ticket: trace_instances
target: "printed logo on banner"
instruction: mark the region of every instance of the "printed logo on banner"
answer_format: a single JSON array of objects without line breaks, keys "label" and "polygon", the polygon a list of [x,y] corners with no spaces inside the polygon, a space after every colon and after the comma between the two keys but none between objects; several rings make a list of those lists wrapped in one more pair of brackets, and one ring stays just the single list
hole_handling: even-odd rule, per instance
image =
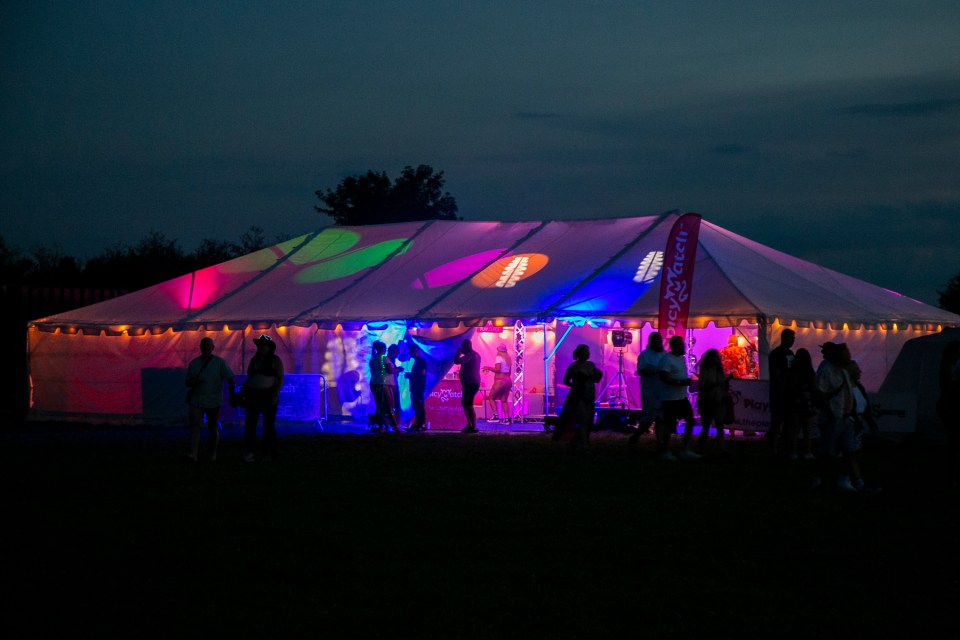
[{"label": "printed logo on banner", "polygon": [[672,228],[666,244],[659,305],[658,329],[665,343],[674,335],[682,335],[686,328],[688,320],[701,217],[699,214],[688,213],[680,216]]},{"label": "printed logo on banner", "polygon": [[434,390],[429,395],[429,397],[444,403],[449,402],[452,398],[459,401],[462,397],[462,390],[458,391],[454,389],[440,387]]},{"label": "printed logo on banner", "polygon": [[917,425],[917,394],[890,394],[870,393],[869,397],[874,418],[880,431],[890,433],[912,433],[916,431]]},{"label": "printed logo on banner", "polygon": [[[325,381],[321,374],[285,374],[284,383],[280,390],[277,417],[281,421],[314,421],[322,417],[322,409],[324,405],[323,397]],[[243,408],[229,406],[228,395],[224,394],[221,409],[221,419],[225,422],[233,422],[242,420],[246,414]],[[246,374],[237,374],[233,380],[238,391],[246,379]]]},{"label": "printed logo on banner", "polygon": [[425,406],[427,417],[431,424],[431,429],[459,429],[463,426],[464,414],[461,402],[463,397],[462,386],[458,381],[450,380],[441,380],[434,389],[427,394],[425,401]]},{"label": "printed logo on banner", "polygon": [[770,423],[769,382],[765,380],[739,380],[735,379],[730,381],[730,389],[734,399],[734,409],[735,423],[727,428],[737,428],[747,431],[768,431]]}]

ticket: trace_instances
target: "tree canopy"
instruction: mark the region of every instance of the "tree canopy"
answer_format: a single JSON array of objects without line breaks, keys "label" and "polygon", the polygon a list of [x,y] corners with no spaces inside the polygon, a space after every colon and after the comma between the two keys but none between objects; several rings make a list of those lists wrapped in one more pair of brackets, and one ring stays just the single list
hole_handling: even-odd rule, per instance
[{"label": "tree canopy", "polygon": [[949,280],[944,290],[938,291],[939,301],[939,306],[943,309],[960,315],[960,272]]},{"label": "tree canopy", "polygon": [[457,220],[458,208],[454,197],[443,191],[444,175],[442,171],[436,173],[429,165],[419,165],[416,169],[407,165],[392,184],[386,173],[369,171],[365,174],[344,178],[335,189],[319,190],[315,193],[325,206],[315,206],[316,210],[333,218],[336,224],[350,226],[437,219],[442,220]]}]

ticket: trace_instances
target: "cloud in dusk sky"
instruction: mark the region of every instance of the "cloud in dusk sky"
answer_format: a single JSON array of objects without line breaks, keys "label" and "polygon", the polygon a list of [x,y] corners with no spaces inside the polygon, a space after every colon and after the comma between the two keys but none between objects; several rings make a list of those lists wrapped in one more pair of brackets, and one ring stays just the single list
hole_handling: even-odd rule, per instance
[{"label": "cloud in dusk sky", "polygon": [[406,165],[428,164],[443,172],[465,220],[563,219],[655,214],[672,209],[696,211],[720,226],[776,248],[930,303],[960,264],[960,3],[941,1],[894,2],[722,3],[699,1],[615,3],[552,2],[410,3],[386,1],[344,3],[133,3],[104,1],[0,6],[0,235],[23,248],[54,243],[87,257],[116,242],[133,243],[154,228],[192,248],[201,238],[234,239],[250,225],[263,226],[269,238],[297,235],[329,221],[314,211],[315,191],[372,168],[394,176]]}]

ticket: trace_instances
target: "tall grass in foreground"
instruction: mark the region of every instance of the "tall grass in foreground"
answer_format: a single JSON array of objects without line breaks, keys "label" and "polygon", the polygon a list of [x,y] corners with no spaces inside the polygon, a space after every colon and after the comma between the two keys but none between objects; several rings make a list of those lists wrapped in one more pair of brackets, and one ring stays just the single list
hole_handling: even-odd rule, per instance
[{"label": "tall grass in foreground", "polygon": [[943,636],[958,630],[954,609],[959,594],[954,493],[942,485],[944,452],[875,441],[864,457],[865,475],[885,488],[874,496],[809,491],[812,463],[770,459],[758,441],[736,441],[732,458],[670,464],[655,460],[649,440],[632,449],[620,434],[598,433],[589,455],[578,455],[542,435],[283,435],[279,462],[243,464],[239,433],[227,431],[218,462],[193,464],[185,460],[186,433],[88,431],[5,437],[0,456],[7,499],[3,595],[5,627],[30,636],[74,630],[96,635],[270,636],[320,634],[326,637],[577,637],[631,634],[635,637],[817,637],[845,633]]}]

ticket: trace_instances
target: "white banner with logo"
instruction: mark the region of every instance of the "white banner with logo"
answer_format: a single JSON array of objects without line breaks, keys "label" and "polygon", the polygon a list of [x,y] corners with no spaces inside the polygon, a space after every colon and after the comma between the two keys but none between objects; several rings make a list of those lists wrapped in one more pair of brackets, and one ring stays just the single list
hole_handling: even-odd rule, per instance
[{"label": "white banner with logo", "polygon": [[730,429],[764,432],[769,430],[770,422],[769,381],[763,380],[749,380],[733,379],[730,383],[730,389],[733,397],[734,413],[735,422],[726,428]]}]

